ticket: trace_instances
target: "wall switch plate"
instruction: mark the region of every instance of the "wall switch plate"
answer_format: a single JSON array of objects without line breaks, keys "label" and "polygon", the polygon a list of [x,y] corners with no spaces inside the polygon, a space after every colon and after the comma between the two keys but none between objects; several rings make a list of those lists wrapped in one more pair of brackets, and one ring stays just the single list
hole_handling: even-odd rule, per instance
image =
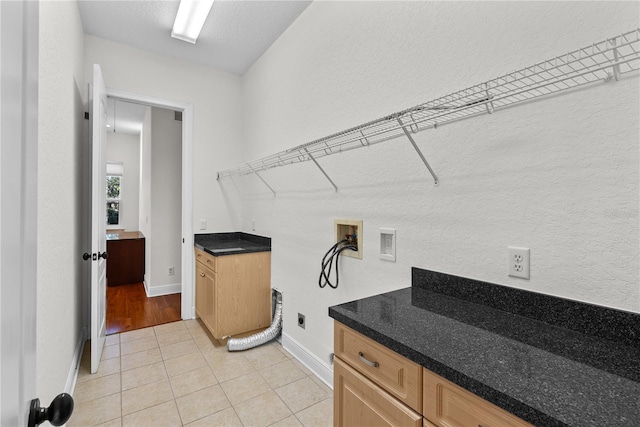
[{"label": "wall switch plate", "polygon": [[530,279],[530,248],[516,247],[508,246],[509,253],[508,262],[509,276],[527,279]]},{"label": "wall switch plate", "polygon": [[395,262],[396,260],[396,230],[389,228],[379,228],[380,236],[380,259]]},{"label": "wall switch plate", "polygon": [[199,229],[202,230],[206,230],[207,228],[207,220],[203,218],[202,217],[199,221]]}]

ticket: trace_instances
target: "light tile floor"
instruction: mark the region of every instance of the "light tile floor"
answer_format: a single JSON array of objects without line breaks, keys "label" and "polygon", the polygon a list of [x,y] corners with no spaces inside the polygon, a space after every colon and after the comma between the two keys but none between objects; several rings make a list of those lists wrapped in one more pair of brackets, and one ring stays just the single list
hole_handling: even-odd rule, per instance
[{"label": "light tile floor", "polygon": [[75,408],[67,426],[121,426],[247,426],[251,427],[278,426],[332,427],[332,390],[287,352],[276,341],[244,352],[228,352],[225,346],[214,345],[212,339],[197,320],[188,320],[107,336],[98,374],[90,375],[90,357],[88,345],[85,349],[74,394]]}]

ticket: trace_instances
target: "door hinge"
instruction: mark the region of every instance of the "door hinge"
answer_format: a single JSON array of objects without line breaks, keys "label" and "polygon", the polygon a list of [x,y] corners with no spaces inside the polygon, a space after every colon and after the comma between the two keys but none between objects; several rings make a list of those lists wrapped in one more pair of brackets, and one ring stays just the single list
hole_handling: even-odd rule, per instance
[{"label": "door hinge", "polygon": [[89,120],[90,116],[89,117],[89,112],[85,112],[84,115],[84,119]]}]

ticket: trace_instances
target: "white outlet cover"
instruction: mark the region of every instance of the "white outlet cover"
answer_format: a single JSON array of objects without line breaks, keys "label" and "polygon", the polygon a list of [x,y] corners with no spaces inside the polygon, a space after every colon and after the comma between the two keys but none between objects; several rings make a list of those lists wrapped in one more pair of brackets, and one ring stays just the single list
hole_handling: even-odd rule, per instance
[{"label": "white outlet cover", "polygon": [[508,246],[509,255],[508,256],[508,266],[509,276],[526,279],[530,279],[530,248]]},{"label": "white outlet cover", "polygon": [[396,230],[389,228],[379,228],[380,238],[380,252],[379,257],[383,260],[395,262],[396,260]]}]

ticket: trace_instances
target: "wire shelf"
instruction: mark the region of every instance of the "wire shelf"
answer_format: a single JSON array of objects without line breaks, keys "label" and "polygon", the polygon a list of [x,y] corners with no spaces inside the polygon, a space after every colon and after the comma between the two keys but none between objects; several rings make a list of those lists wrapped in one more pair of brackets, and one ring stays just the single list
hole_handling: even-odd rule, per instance
[{"label": "wire shelf", "polygon": [[640,69],[640,28],[631,31],[504,75],[424,103],[307,143],[219,172],[218,179],[239,175],[255,174],[268,169],[313,160],[335,187],[333,183],[315,160],[321,157],[379,143],[404,136],[409,138],[437,183],[437,178],[413,141],[411,134],[452,122],[488,113],[509,106],[597,82],[619,80],[620,76]]}]

